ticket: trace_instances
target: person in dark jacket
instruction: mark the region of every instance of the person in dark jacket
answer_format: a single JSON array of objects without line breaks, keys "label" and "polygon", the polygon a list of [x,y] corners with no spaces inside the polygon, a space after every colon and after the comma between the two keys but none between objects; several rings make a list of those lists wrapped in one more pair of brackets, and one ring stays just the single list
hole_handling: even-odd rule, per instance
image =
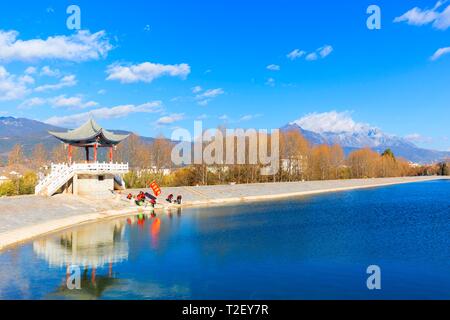
[{"label": "person in dark jacket", "polygon": [[172,201],[174,197],[174,196],[175,195],[171,194],[167,197],[166,201],[170,203],[172,203]]}]

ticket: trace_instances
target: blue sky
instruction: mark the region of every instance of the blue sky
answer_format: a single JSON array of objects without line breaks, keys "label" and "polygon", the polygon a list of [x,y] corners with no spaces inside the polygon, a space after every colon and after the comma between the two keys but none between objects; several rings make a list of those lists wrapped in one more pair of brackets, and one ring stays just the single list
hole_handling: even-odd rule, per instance
[{"label": "blue sky", "polygon": [[[108,1],[25,1],[17,0],[3,7],[0,13],[0,114],[37,119],[72,128],[91,114],[103,125],[109,128],[130,130],[146,136],[169,135],[176,126],[193,130],[193,120],[203,119],[205,128],[224,124],[229,127],[277,128],[312,113],[327,113],[336,126],[344,128],[351,121],[373,125],[388,133],[408,137],[419,145],[442,150],[450,150],[449,108],[450,94],[450,3],[433,1],[224,1]],[[72,3],[81,8],[81,31],[69,30],[66,25],[66,9]],[[366,26],[366,9],[371,4],[377,4],[381,10],[381,30],[369,30]],[[328,125],[321,115],[322,122],[311,126]]]}]

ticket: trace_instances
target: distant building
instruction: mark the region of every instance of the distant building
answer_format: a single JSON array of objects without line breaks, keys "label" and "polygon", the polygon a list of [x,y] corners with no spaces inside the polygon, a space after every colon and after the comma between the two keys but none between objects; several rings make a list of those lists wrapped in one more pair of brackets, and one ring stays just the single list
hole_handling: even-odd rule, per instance
[{"label": "distant building", "polygon": [[305,172],[306,170],[306,165],[304,160],[301,156],[300,159],[281,159],[281,167],[283,171],[288,172],[296,172],[297,174],[301,174]]},{"label": "distant building", "polygon": [[24,166],[20,165],[10,165],[12,166],[0,167],[0,184],[2,184],[9,181],[14,179],[18,179],[22,178],[24,173],[29,170],[29,169]]},{"label": "distant building", "polygon": [[22,177],[22,173],[21,175],[20,173],[13,170],[14,171],[10,171],[9,173],[12,177],[13,176],[20,178]]},{"label": "distant building", "polygon": [[11,180],[7,177],[2,175],[1,177],[0,175],[0,185],[1,185],[6,182],[10,181]]},{"label": "distant building", "polygon": [[142,169],[137,171],[137,175],[140,176],[143,174],[147,173],[154,174],[161,174],[164,176],[168,176],[172,173],[172,169],[168,168],[161,168],[159,169],[155,166],[150,167],[152,168],[146,169]]},{"label": "distant building", "polygon": [[411,162],[409,162],[409,166],[413,168],[417,168],[422,166],[422,165],[417,163]]}]

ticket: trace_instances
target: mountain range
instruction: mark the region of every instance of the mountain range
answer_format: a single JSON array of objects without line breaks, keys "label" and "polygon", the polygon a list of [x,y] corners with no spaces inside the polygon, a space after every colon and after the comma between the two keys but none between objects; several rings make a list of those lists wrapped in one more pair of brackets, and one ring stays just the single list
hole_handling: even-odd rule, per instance
[{"label": "mountain range", "polygon": [[[353,131],[333,132],[318,132],[304,129],[298,124],[293,122],[282,127],[280,131],[287,131],[292,130],[299,131],[312,145],[325,144],[338,144],[342,146],[346,154],[350,152],[361,148],[368,147],[378,152],[382,152],[389,147],[396,156],[402,157],[412,162],[423,164],[441,161],[450,157],[450,152],[439,151],[420,148],[413,143],[404,138],[392,135],[389,135],[374,127],[363,127]],[[15,144],[22,144],[25,154],[30,154],[36,144],[41,143],[45,145],[49,151],[60,142],[50,135],[47,131],[65,131],[68,129],[50,125],[39,121],[24,118],[4,117],[0,117],[0,157],[6,157],[7,154]],[[111,130],[117,133],[124,134],[131,133],[123,130]],[[153,141],[153,138],[147,137],[141,137],[144,141],[149,142]]]},{"label": "mountain range", "polygon": [[422,164],[426,164],[438,162],[450,158],[450,152],[432,150],[420,148],[410,141],[404,138],[393,135],[386,134],[378,128],[366,126],[353,131],[331,132],[317,132],[303,129],[301,126],[294,122],[281,127],[281,131],[288,131],[292,130],[300,132],[312,145],[325,144],[331,145],[338,144],[343,148],[346,154],[358,149],[368,147],[380,153],[387,149],[391,149],[396,156],[402,157],[412,162]]}]

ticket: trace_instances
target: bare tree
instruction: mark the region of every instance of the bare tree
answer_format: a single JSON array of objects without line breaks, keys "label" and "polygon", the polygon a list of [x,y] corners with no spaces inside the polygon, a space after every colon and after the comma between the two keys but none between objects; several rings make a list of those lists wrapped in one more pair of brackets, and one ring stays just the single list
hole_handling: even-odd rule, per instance
[{"label": "bare tree", "polygon": [[55,146],[51,152],[51,158],[52,162],[57,163],[63,163],[68,162],[68,154],[66,148],[64,144],[61,143],[56,146]]},{"label": "bare tree", "polygon": [[22,146],[20,144],[16,144],[9,153],[8,156],[8,165],[12,165],[21,164],[25,162],[25,158]]},{"label": "bare tree", "polygon": [[48,153],[44,145],[42,144],[37,144],[34,148],[32,154],[32,161],[35,167],[38,168],[44,165],[48,162]]}]

